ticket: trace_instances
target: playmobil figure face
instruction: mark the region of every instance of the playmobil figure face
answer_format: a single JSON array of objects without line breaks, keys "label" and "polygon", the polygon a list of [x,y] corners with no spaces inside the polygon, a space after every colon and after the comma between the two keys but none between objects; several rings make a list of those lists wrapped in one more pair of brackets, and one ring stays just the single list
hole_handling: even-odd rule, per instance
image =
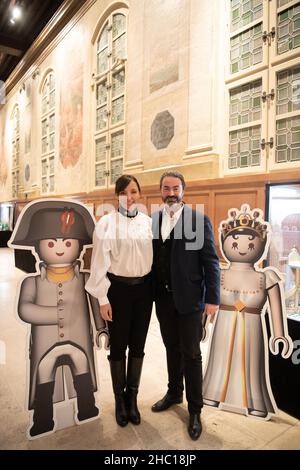
[{"label": "playmobil figure face", "polygon": [[44,239],[39,242],[39,250],[40,258],[44,261],[49,265],[54,265],[70,264],[74,262],[78,257],[80,250],[80,244],[78,240],[74,239],[69,239],[58,238],[54,239]]},{"label": "playmobil figure face", "polygon": [[261,257],[264,251],[266,240],[261,238],[256,232],[250,229],[238,229],[232,231],[225,239],[223,242],[223,251],[226,257],[230,262],[249,263],[254,263],[258,261]]}]

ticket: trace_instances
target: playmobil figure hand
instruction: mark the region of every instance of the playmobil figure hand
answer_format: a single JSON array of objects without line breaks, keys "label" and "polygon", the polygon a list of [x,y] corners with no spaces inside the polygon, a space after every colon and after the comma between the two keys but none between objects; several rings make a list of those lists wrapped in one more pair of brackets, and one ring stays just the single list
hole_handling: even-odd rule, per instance
[{"label": "playmobil figure hand", "polygon": [[211,317],[212,319],[215,314],[216,314],[219,309],[219,305],[209,304],[205,304],[204,314],[212,316]]},{"label": "playmobil figure hand", "polygon": [[272,353],[272,354],[277,355],[279,352],[279,342],[283,342],[283,347],[281,352],[281,356],[286,359],[287,358],[292,354],[293,350],[293,344],[292,339],[288,336],[286,337],[282,336],[279,336],[275,337],[271,337],[269,341],[269,346]]},{"label": "playmobil figure hand", "polygon": [[107,321],[112,321],[112,309],[110,303],[108,303],[100,306],[100,314],[103,319]]},{"label": "playmobil figure hand", "polygon": [[204,313],[203,312],[202,319],[202,336],[201,341],[203,342],[207,340],[208,338],[208,326],[210,322],[210,317]]},{"label": "playmobil figure hand", "polygon": [[99,349],[101,349],[102,345],[100,339],[102,335],[104,338],[104,347],[107,351],[108,350],[110,345],[109,340],[109,334],[106,328],[101,328],[96,334],[96,344]]}]

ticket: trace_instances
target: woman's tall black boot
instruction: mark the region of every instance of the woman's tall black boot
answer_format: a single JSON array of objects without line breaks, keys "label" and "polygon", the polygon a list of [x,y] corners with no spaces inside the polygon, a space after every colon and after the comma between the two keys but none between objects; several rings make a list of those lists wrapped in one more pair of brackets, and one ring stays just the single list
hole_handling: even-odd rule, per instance
[{"label": "woman's tall black boot", "polygon": [[129,421],[136,425],[140,424],[141,419],[139,411],[137,405],[137,396],[139,387],[142,368],[144,358],[128,357],[127,377],[126,396],[127,401],[127,405],[128,417]]},{"label": "woman's tall black boot", "polygon": [[115,412],[116,420],[119,425],[123,427],[128,424],[128,417],[126,408],[125,403],[125,396],[124,392],[126,381],[125,383],[125,379],[126,359],[118,360],[113,360],[109,358],[113,388],[115,399]]}]

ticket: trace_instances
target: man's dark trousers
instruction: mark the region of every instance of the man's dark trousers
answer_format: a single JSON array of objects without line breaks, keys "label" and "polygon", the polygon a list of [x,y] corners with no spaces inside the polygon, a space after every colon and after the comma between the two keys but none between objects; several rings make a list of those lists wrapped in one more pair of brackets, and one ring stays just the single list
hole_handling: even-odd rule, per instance
[{"label": "man's dark trousers", "polygon": [[163,341],[166,348],[168,373],[169,380],[168,387],[168,392],[173,398],[181,397],[183,390],[183,377],[185,378],[186,394],[189,413],[200,413],[203,405],[202,394],[202,359],[200,347],[200,343],[202,336],[202,316],[201,312],[182,315],[176,310],[171,292],[162,287],[157,294],[155,301],[156,305],[156,311],[160,324],[160,328]]}]

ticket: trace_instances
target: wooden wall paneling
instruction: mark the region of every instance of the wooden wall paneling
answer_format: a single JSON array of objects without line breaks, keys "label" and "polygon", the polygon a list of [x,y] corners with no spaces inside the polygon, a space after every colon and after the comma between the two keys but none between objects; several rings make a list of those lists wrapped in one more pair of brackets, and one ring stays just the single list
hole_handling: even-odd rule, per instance
[{"label": "wooden wall paneling", "polygon": [[[218,226],[221,221],[227,218],[228,214],[228,210],[233,207],[240,209],[242,204],[246,203],[250,205],[251,209],[257,207],[258,207],[258,192],[257,188],[249,189],[236,188],[234,189],[230,189],[226,191],[215,191],[215,222]],[[261,208],[264,209],[264,207]]]},{"label": "wooden wall paneling", "polygon": [[212,190],[210,192],[209,202],[208,215],[210,219],[212,225],[215,241],[218,248],[218,224],[216,223],[215,204],[215,192],[216,191]]},{"label": "wooden wall paneling", "polygon": [[96,218],[96,220],[100,220],[98,219],[103,215],[108,213],[117,208],[117,199],[114,197],[111,197],[107,198],[103,198],[102,202],[98,204],[95,210]]},{"label": "wooden wall paneling", "polygon": [[88,248],[86,248],[85,252],[82,258],[83,266],[82,266],[84,270],[90,270],[91,264],[92,252],[92,248],[90,247]]},{"label": "wooden wall paneling", "polygon": [[162,200],[160,195],[148,195],[146,199],[146,205],[148,209],[148,213],[150,217],[151,215],[151,213],[156,212],[158,209],[162,204]]},{"label": "wooden wall paneling", "polygon": [[[266,189],[265,184],[263,187],[259,187],[257,190],[257,196],[256,207],[262,209],[265,215],[266,207]],[[251,209],[253,209],[252,207]]]},{"label": "wooden wall paneling", "polygon": [[[141,204],[142,206],[143,212],[144,212],[148,215],[150,214],[147,202],[147,198],[144,194],[143,192],[142,195],[138,202],[138,204]],[[146,208],[145,210],[143,209]],[[146,209],[146,213],[145,211]]]},{"label": "wooden wall paneling", "polygon": [[[215,201],[216,203],[216,193],[213,189],[210,194],[210,211],[209,211],[211,223],[216,231],[217,224],[216,223],[215,206],[216,207]],[[215,235],[216,237],[216,232]]]},{"label": "wooden wall paneling", "polygon": [[[195,209],[197,205],[203,205],[204,207],[204,213],[208,215],[209,215],[209,206],[210,206],[209,202],[210,196],[210,192],[208,191],[204,193],[193,194],[189,194],[189,192],[186,193],[184,197],[184,201]],[[201,208],[198,209],[201,210]]]}]

